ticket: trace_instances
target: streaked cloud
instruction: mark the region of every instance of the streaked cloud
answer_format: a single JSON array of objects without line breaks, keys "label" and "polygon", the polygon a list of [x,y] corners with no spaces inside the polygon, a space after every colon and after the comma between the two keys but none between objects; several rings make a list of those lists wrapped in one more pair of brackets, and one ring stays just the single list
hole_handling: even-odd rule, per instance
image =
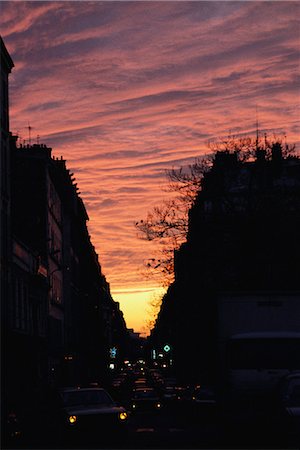
[{"label": "streaked cloud", "polygon": [[[140,301],[139,311],[146,311],[144,290],[154,290],[159,287],[141,276],[143,263],[155,250],[152,243],[142,242],[137,238],[134,223],[145,216],[149,210],[167,196],[165,170],[193,162],[198,155],[208,152],[207,143],[229,133],[255,133],[257,109],[260,130],[278,133],[285,132],[291,142],[299,142],[299,3],[294,1],[242,2],[169,2],[115,1],[93,2],[39,2],[10,1],[1,3],[0,25],[1,33],[15,63],[10,79],[11,93],[11,129],[25,139],[29,136],[26,128],[30,122],[33,136],[40,135],[40,141],[52,147],[55,156],[63,155],[76,178],[90,218],[89,229],[103,269],[117,299],[121,292],[127,325],[144,321],[140,312],[137,319],[125,306]],[[130,291],[134,292],[134,301],[129,300]]]}]

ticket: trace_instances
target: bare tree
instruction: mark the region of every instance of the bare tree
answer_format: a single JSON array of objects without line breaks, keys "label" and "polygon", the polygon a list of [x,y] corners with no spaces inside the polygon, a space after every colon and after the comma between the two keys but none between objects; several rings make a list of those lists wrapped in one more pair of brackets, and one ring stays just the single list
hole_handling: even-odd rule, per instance
[{"label": "bare tree", "polygon": [[154,294],[148,303],[148,307],[147,312],[149,317],[146,321],[146,328],[149,330],[153,329],[159,312],[160,310],[164,294]]},{"label": "bare tree", "polygon": [[280,145],[284,157],[291,156],[295,153],[295,145],[289,146],[286,142],[286,136],[274,136],[270,139],[265,133],[262,137],[257,134],[256,138],[246,136],[238,137],[231,135],[216,142],[209,143],[210,154],[196,159],[194,163],[188,166],[166,171],[168,182],[167,191],[176,194],[172,200],[164,201],[161,206],[154,207],[152,211],[148,213],[146,219],[135,223],[139,238],[158,242],[158,250],[153,258],[148,259],[145,264],[149,276],[159,276],[163,287],[168,285],[174,280],[174,251],[185,241],[188,230],[188,213],[193,204],[201,186],[204,175],[212,168],[216,152],[236,153],[238,161],[247,162],[255,159],[258,150],[263,150],[267,159],[271,158],[273,149],[275,144]]},{"label": "bare tree", "polygon": [[182,167],[178,169],[174,168],[165,172],[168,179],[168,184],[167,191],[176,194],[173,199],[164,201],[161,206],[154,207],[152,211],[148,213],[146,219],[136,222],[135,225],[139,232],[139,238],[150,241],[155,241],[159,244],[158,249],[154,257],[147,260],[145,265],[149,276],[159,276],[163,286],[167,286],[173,281],[174,267],[174,251],[185,241],[188,229],[188,212],[192,205],[201,187],[201,182],[204,175],[211,167],[213,160],[209,155],[201,158],[197,158],[194,163],[186,167]]}]

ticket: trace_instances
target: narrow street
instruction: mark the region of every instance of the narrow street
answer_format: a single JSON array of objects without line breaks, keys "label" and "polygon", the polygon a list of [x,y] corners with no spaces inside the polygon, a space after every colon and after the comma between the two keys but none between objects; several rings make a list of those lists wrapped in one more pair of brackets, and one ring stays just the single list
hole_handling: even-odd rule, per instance
[{"label": "narrow street", "polygon": [[[275,449],[290,449],[297,448],[297,440],[288,440],[286,436],[280,434],[281,430],[274,427],[268,430],[266,424],[262,421],[259,430],[251,423],[241,417],[228,421],[228,417],[220,412],[217,403],[207,401],[196,403],[195,399],[198,391],[198,400],[204,397],[204,388],[194,389],[191,395],[181,386],[169,386],[176,378],[159,378],[162,387],[154,380],[161,375],[159,371],[143,373],[138,370],[136,374],[123,372],[121,377],[123,381],[119,385],[120,375],[112,379],[112,384],[119,386],[114,392],[116,401],[115,405],[127,411],[128,419],[123,429],[109,428],[103,415],[94,415],[90,412],[91,406],[82,403],[81,411],[89,411],[82,416],[78,415],[78,427],[63,427],[68,428],[67,434],[59,432],[59,410],[48,411],[48,405],[42,405],[44,413],[39,413],[32,417],[23,428],[21,436],[10,443],[6,448],[33,449],[140,449]],[[92,392],[104,389],[94,388],[75,388],[75,394],[85,391]],[[138,393],[149,393],[154,397],[144,398],[138,403]],[[87,418],[88,428],[81,429],[81,418]],[[175,390],[177,397],[170,397]],[[69,409],[68,415],[72,414]]]},{"label": "narrow street", "polygon": [[128,446],[132,448],[202,448],[200,447],[214,448],[220,444],[220,432],[216,423],[211,423],[207,422],[199,423],[188,416],[184,416],[178,412],[167,409],[156,415],[150,414],[140,415],[132,418],[129,435]]},{"label": "narrow street", "polygon": [[81,436],[80,440],[74,440],[62,442],[53,435],[50,442],[48,436],[41,436],[38,438],[30,437],[25,440],[20,440],[15,447],[22,448],[46,449],[51,448],[102,448],[139,449],[189,448],[216,448],[221,446],[222,437],[219,428],[216,423],[197,423],[189,419],[182,417],[182,415],[169,410],[163,410],[157,414],[153,413],[142,413],[131,416],[129,421],[128,434],[124,437],[112,433],[111,438],[102,438],[102,433],[101,429],[92,437],[89,435]]}]

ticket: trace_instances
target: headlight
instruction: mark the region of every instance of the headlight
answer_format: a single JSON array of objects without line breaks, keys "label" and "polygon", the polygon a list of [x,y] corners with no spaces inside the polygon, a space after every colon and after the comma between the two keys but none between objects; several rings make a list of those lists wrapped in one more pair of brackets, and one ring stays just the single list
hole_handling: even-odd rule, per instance
[{"label": "headlight", "polygon": [[126,412],[123,412],[119,413],[119,419],[122,421],[126,420],[128,418],[128,414]]},{"label": "headlight", "polygon": [[157,403],[156,406],[157,408],[161,408],[161,404],[159,403]]},{"label": "headlight", "polygon": [[73,415],[71,416],[70,417],[69,415],[68,420],[70,424],[75,424],[77,420],[77,416]]},{"label": "headlight", "polygon": [[132,404],[132,408],[135,409],[136,408],[136,404]]}]

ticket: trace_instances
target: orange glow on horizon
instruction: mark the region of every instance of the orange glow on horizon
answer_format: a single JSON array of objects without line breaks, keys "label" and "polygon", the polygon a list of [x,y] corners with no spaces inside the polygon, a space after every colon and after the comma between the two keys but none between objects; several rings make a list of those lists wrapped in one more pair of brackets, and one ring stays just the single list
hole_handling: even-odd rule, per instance
[{"label": "orange glow on horizon", "polygon": [[137,332],[141,333],[141,337],[149,335],[149,321],[153,319],[153,313],[150,306],[150,302],[155,298],[162,297],[165,292],[164,289],[157,287],[151,287],[149,288],[141,289],[137,292],[127,291],[129,292],[117,292],[119,291],[112,292],[114,300],[120,302],[120,308],[123,312],[126,319],[127,328],[133,328]]}]

